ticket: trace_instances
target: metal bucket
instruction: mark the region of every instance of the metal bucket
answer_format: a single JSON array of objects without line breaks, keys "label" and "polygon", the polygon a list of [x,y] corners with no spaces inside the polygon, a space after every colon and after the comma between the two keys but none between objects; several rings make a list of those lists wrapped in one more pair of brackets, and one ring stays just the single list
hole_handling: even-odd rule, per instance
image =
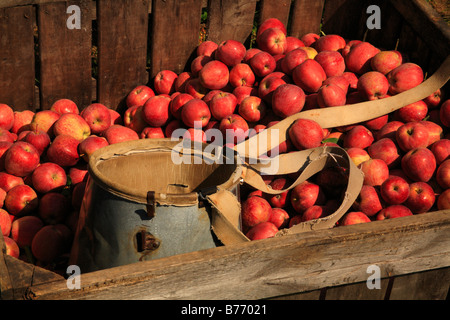
[{"label": "metal bucket", "polygon": [[169,139],[142,139],[110,145],[97,151],[89,159],[89,176],[79,216],[79,221],[71,253],[70,264],[78,265],[83,273],[127,264],[216,247],[218,243],[211,229],[210,212],[205,195],[218,189],[226,189],[238,195],[238,187],[242,172],[242,168],[235,154],[224,161],[226,155],[211,156],[210,152],[205,153],[205,145],[201,145],[200,150],[183,146],[180,150],[180,141],[173,141]]}]

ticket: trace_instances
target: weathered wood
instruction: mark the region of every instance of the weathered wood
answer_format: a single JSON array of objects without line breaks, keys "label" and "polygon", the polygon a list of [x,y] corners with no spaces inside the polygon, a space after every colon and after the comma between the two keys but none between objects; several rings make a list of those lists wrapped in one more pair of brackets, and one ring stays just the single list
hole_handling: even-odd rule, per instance
[{"label": "weathered wood", "polygon": [[405,62],[413,62],[419,65],[426,72],[428,67],[430,51],[425,42],[421,40],[407,22],[406,20],[402,26],[399,36],[398,49],[405,58]]},{"label": "weathered wood", "polygon": [[[49,109],[56,100],[64,98],[73,100],[81,110],[92,102],[91,91],[91,22],[89,10],[90,6],[90,0],[81,0],[42,4],[38,8],[38,19],[40,67],[40,109]],[[81,21],[80,29],[68,27],[69,20],[73,12],[66,13],[69,5],[77,5],[81,11],[80,15]]]},{"label": "weathered wood", "polygon": [[33,30],[35,9],[31,6],[25,6],[5,9],[0,9],[0,103],[5,103],[15,110],[35,110],[35,98],[34,94],[35,76],[34,41]]},{"label": "weathered wood", "polygon": [[147,84],[148,80],[148,74],[146,70],[147,58],[148,24],[148,18],[147,9],[149,0],[119,0],[115,1],[103,0],[97,0],[98,40],[98,58],[97,101],[112,109],[120,109],[125,107],[124,101],[128,93],[135,87],[142,84]]},{"label": "weathered wood", "polygon": [[325,0],[296,0],[293,6],[291,16],[291,22],[289,34],[292,36],[299,38],[308,33],[315,33],[319,34],[320,30],[320,26],[323,9]]},{"label": "weathered wood", "polygon": [[244,43],[247,42],[252,31],[255,13],[256,4],[256,0],[218,0],[208,1],[208,18],[207,29],[208,39],[217,43],[231,39],[239,41]]},{"label": "weathered wood", "polygon": [[270,18],[276,18],[283,22],[286,27],[288,27],[290,13],[291,5],[292,0],[260,0],[259,3],[259,9],[260,7],[258,26],[263,22]]},{"label": "weathered wood", "polygon": [[441,211],[421,215],[382,221],[286,236],[200,251],[85,274],[81,276],[81,290],[68,291],[65,283],[45,284],[31,287],[27,298],[39,299],[144,299],[258,299],[308,291],[367,280],[367,266],[374,264],[380,267],[382,278],[446,267],[450,266],[450,211]]},{"label": "weathered wood", "polygon": [[[326,288],[325,297],[326,300],[383,300],[385,297],[387,288],[388,288],[389,279],[380,279],[380,288],[375,288],[369,289],[366,282],[362,282]],[[370,277],[370,274],[366,275]]]},{"label": "weathered wood", "polygon": [[153,2],[152,17],[151,40],[151,73],[150,77],[152,80],[158,72],[167,69],[179,73],[187,70],[195,54],[195,50],[199,43],[199,36],[201,17],[202,2],[190,0],[177,1],[173,0],[165,1],[157,0]]}]

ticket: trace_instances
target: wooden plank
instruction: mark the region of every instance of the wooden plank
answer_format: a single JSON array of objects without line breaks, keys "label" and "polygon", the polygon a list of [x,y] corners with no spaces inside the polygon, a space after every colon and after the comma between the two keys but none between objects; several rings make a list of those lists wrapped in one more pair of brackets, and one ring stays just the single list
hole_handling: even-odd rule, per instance
[{"label": "wooden plank", "polygon": [[389,299],[392,300],[445,300],[448,295],[450,287],[450,268],[444,268],[433,270],[415,273],[407,275],[395,277]]},{"label": "wooden plank", "polygon": [[0,9],[0,102],[8,104],[12,108],[17,111],[26,110],[35,110],[35,98],[34,94],[35,74],[34,39],[33,33],[34,17],[35,11],[32,6],[26,6],[14,8]]},{"label": "wooden plank", "polygon": [[283,22],[286,27],[288,27],[290,12],[291,4],[292,0],[260,0],[259,5],[260,9],[259,16],[258,26],[267,19],[272,18],[276,18]]},{"label": "wooden plank", "polygon": [[252,31],[254,20],[256,4],[256,0],[219,0],[215,1],[209,1],[208,6],[208,20],[207,27],[208,39],[217,43],[227,40],[233,39],[244,43],[248,42],[250,36]]},{"label": "wooden plank", "polygon": [[405,57],[405,61],[413,62],[417,64],[423,68],[424,72],[427,70],[429,61],[430,51],[427,45],[419,38],[415,32],[406,21],[402,26],[399,36],[398,49]]},{"label": "wooden plank", "polygon": [[339,286],[326,288],[325,297],[326,300],[383,300],[385,296],[388,287],[389,279],[380,279],[380,288],[375,288],[369,289],[366,282],[361,282]]},{"label": "wooden plank", "polygon": [[421,215],[303,233],[221,247],[113,268],[81,275],[81,290],[68,290],[65,283],[44,284],[30,288],[27,298],[36,299],[223,299],[259,299],[315,290],[326,287],[335,286],[367,280],[367,266],[374,264],[380,267],[381,278],[446,267],[450,266],[450,211],[440,211]]},{"label": "wooden plank", "polygon": [[[64,98],[73,100],[81,110],[92,102],[91,94],[91,22],[89,10],[90,6],[90,0],[81,0],[79,1],[70,1],[42,4],[38,6],[40,71],[40,109],[49,109],[56,100]],[[81,19],[79,28],[69,28],[67,23],[72,22],[71,17]],[[80,15],[74,12],[67,13],[68,7],[75,4],[80,10]]]},{"label": "wooden plank", "polygon": [[314,290],[312,291],[311,291],[299,293],[287,295],[276,297],[268,298],[271,300],[320,300],[322,290]]},{"label": "wooden plank", "polygon": [[292,36],[300,38],[304,35],[311,32],[319,34],[320,30],[321,20],[323,12],[324,0],[296,0],[293,6],[291,16],[291,22],[289,34]]},{"label": "wooden plank", "polygon": [[153,2],[151,37],[152,41],[151,52],[151,80],[160,70],[172,70],[178,74],[189,69],[191,62],[195,55],[195,50],[199,43],[199,36],[201,17],[202,1],[188,0],[179,1],[171,0],[169,1],[157,0]]},{"label": "wooden plank", "polygon": [[147,84],[148,80],[148,74],[146,70],[148,31],[148,16],[147,12],[148,0],[119,0],[115,1],[103,0],[97,0],[97,7],[98,35],[98,80],[97,101],[112,109],[119,110],[125,107],[124,101],[128,93],[136,86],[142,84]]}]

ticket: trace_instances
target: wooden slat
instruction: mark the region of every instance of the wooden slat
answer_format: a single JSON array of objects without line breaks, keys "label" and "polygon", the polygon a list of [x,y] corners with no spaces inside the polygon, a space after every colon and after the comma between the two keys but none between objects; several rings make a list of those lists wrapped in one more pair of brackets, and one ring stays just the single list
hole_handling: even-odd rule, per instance
[{"label": "wooden slat", "polygon": [[417,64],[423,68],[424,72],[427,70],[429,61],[430,51],[427,45],[419,38],[414,30],[410,26],[406,20],[402,26],[399,36],[398,49],[406,57],[406,61],[413,62]]},{"label": "wooden slat", "polygon": [[[64,98],[73,100],[78,106],[80,110],[91,103],[91,22],[89,10],[90,0],[82,0],[43,4],[38,7],[40,71],[40,109],[49,109],[56,100]],[[68,29],[67,21],[71,15],[66,13],[67,9],[70,5],[77,5],[81,11],[81,29]]]},{"label": "wooden slat", "polygon": [[98,40],[98,81],[97,100],[108,107],[116,110],[124,107],[124,101],[128,93],[136,86],[142,84],[147,84],[148,80],[148,74],[146,70],[147,47],[148,35],[148,16],[147,12],[148,4],[148,0],[119,0],[115,1],[103,0],[97,0]]},{"label": "wooden slat", "polygon": [[288,27],[289,18],[290,14],[290,9],[292,0],[260,0],[259,5],[260,9],[259,16],[258,26],[267,19],[272,18],[276,18],[285,24],[286,27]]},{"label": "wooden slat", "polygon": [[384,300],[386,293],[388,287],[389,279],[380,279],[380,288],[369,289],[366,282],[362,282],[356,283],[333,287],[326,288],[325,297],[326,300]]},{"label": "wooden slat", "polygon": [[326,287],[366,281],[368,276],[367,266],[374,264],[380,267],[381,277],[384,278],[450,266],[450,211],[441,211],[421,215],[304,233],[216,248],[113,268],[81,275],[81,290],[68,290],[65,283],[44,284],[30,288],[28,298],[39,299],[97,299],[218,299],[259,299],[315,290]]},{"label": "wooden slat", "polygon": [[0,9],[0,103],[6,103],[15,110],[35,110],[35,98],[34,94],[35,76],[34,42],[33,29],[33,18],[35,11],[32,6],[26,6],[13,8]]},{"label": "wooden slat", "polygon": [[207,27],[208,39],[217,43],[227,40],[233,39],[245,43],[248,41],[252,31],[255,13],[256,4],[256,0],[218,0],[216,1],[209,1],[208,10],[208,22]]},{"label": "wooden slat", "polygon": [[195,55],[195,50],[199,43],[199,36],[201,17],[202,1],[188,0],[177,1],[173,0],[153,0],[151,37],[152,41],[151,54],[151,80],[160,70],[171,70],[179,74],[189,68],[192,60]]},{"label": "wooden slat", "polygon": [[311,32],[319,34],[321,21],[323,10],[324,4],[324,0],[296,0],[292,9],[291,18],[291,24],[289,34],[292,36],[299,38],[306,34]]}]

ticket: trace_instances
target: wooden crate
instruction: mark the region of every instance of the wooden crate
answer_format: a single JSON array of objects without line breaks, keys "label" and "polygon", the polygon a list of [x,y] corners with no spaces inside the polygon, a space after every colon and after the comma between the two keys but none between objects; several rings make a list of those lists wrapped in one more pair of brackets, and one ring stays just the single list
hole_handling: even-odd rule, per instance
[{"label": "wooden crate", "polygon": [[[431,75],[450,53],[450,28],[424,0],[212,0],[208,1],[188,0],[71,0],[5,0],[0,3],[0,101],[9,104],[16,110],[47,110],[57,98],[73,99],[81,109],[94,101],[102,103],[113,109],[123,111],[125,95],[137,85],[150,82],[159,70],[169,69],[179,73],[188,68],[199,40],[199,31],[206,31],[207,39],[218,42],[232,38],[250,44],[253,26],[270,17],[277,17],[286,24],[290,35],[299,36],[311,32],[337,33],[349,39],[364,39],[381,48],[400,50],[407,53],[410,60],[419,64]],[[450,211],[439,211],[409,217],[311,232],[217,248],[83,274],[81,278],[81,289],[70,290],[62,276],[2,254],[0,261],[1,299],[299,299],[444,299],[448,296],[450,279]],[[368,30],[366,26],[368,5],[377,5],[381,10],[381,29]],[[77,5],[81,10],[81,29],[70,29],[65,26],[68,18],[67,7]],[[374,265],[380,269],[381,289],[369,289],[366,282],[371,274],[367,268]],[[206,24],[201,24],[202,10],[208,13]]]}]

